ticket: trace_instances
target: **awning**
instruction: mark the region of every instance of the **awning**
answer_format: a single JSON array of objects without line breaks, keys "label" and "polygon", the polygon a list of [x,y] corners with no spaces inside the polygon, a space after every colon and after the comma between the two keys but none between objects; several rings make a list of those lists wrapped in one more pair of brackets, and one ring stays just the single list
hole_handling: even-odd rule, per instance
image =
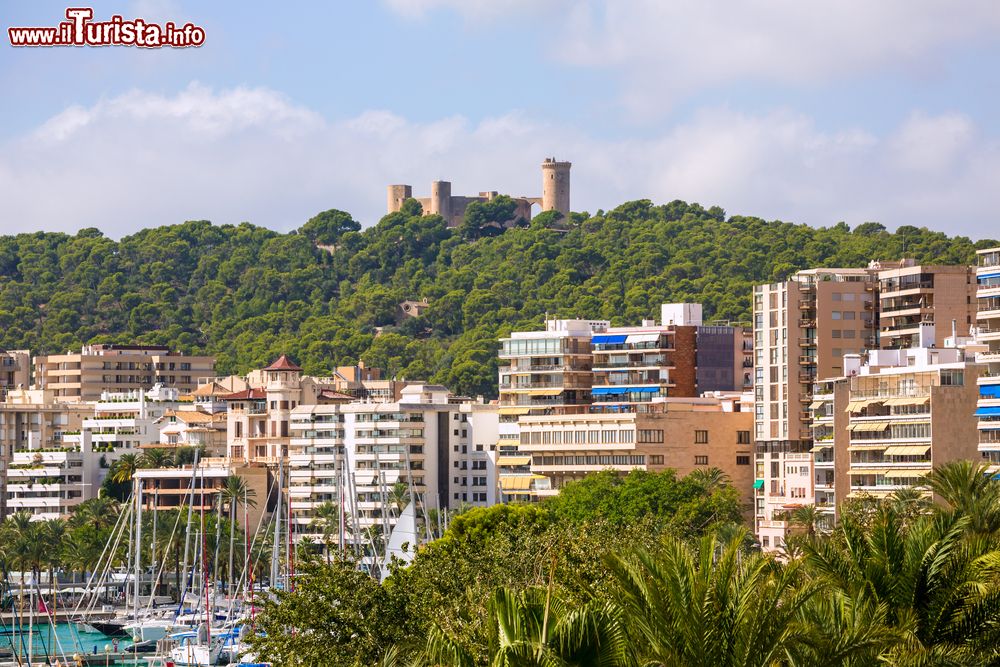
[{"label": "awning", "polygon": [[591,394],[595,396],[608,395],[615,395],[629,393],[655,393],[659,391],[659,387],[611,386],[613,387],[596,387],[591,390]]},{"label": "awning", "polygon": [[529,490],[534,477],[530,475],[520,475],[518,476],[501,476],[499,479],[500,488],[504,491],[511,490]]},{"label": "awning", "polygon": [[827,449],[833,449],[833,442],[828,442],[824,443],[817,444],[811,448],[810,453],[816,453],[822,450]]},{"label": "awning", "polygon": [[886,474],[890,470],[882,468],[852,468],[847,472],[851,475],[882,475]]},{"label": "awning", "polygon": [[860,445],[850,445],[847,449],[848,452],[866,451],[873,451],[882,450],[886,449],[889,445],[885,444],[866,444]]},{"label": "awning", "polygon": [[930,445],[909,445],[905,446],[895,446],[889,447],[885,450],[884,454],[888,456],[916,456],[925,454],[930,450]]},{"label": "awning", "polygon": [[1000,273],[988,273],[986,274],[982,274],[977,276],[977,280],[980,281],[987,279],[996,278],[1000,278]]},{"label": "awning", "polygon": [[889,428],[890,424],[889,422],[874,422],[872,423],[853,423],[848,426],[849,430],[856,432],[880,432]]},{"label": "awning", "polygon": [[531,407],[499,407],[499,415],[526,415],[531,411]]},{"label": "awning", "polygon": [[906,478],[908,479],[924,477],[930,472],[930,469],[920,470],[892,470],[887,472],[885,476],[892,478]]},{"label": "awning", "polygon": [[925,404],[929,402],[929,397],[910,397],[908,398],[895,398],[887,400],[883,405],[890,406],[919,405]]},{"label": "awning", "polygon": [[592,344],[622,344],[626,342],[627,336],[625,335],[594,335],[592,338]]},{"label": "awning", "polygon": [[645,334],[634,334],[627,336],[626,340],[625,342],[629,344],[646,343],[655,342],[659,339],[660,333],[647,333]]},{"label": "awning", "polygon": [[553,389],[550,388],[546,389],[530,389],[524,392],[531,396],[542,396],[551,397],[556,396],[560,394],[564,391],[562,388],[557,388]]},{"label": "awning", "polygon": [[763,489],[764,485],[764,480],[762,479],[756,479],[753,487],[756,491],[757,490]]},{"label": "awning", "polygon": [[510,466],[529,465],[531,461],[531,456],[500,456],[497,460],[497,466]]},{"label": "awning", "polygon": [[860,401],[850,401],[844,411],[851,412],[855,412],[859,410],[864,406],[864,402]]},{"label": "awning", "polygon": [[815,401],[810,404],[809,409],[814,410],[818,409],[824,405],[825,401],[819,400],[820,401]]},{"label": "awning", "polygon": [[975,411],[975,416],[1000,416],[1000,407],[980,407]]}]

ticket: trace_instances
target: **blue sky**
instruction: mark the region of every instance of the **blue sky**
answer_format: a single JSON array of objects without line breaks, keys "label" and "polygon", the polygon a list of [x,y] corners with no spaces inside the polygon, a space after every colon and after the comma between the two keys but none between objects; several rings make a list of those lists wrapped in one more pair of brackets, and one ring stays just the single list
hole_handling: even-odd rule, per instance
[{"label": "blue sky", "polygon": [[[736,213],[822,225],[878,220],[891,227],[912,223],[979,238],[1000,236],[1000,121],[996,112],[1000,88],[1000,6],[991,1],[942,3],[925,0],[842,1],[825,5],[787,0],[591,0],[396,0],[291,4],[282,12],[275,3],[140,1],[94,3],[95,15],[195,23],[206,28],[207,43],[199,49],[70,48],[20,49],[0,45],[0,226],[3,232],[40,229],[70,231],[93,225],[116,237],[147,226],[204,218],[218,223],[246,221],[290,230],[321,209],[340,207],[370,225],[384,212],[385,184],[406,181],[421,195],[435,178],[450,179],[457,194],[492,189],[516,194],[538,194],[540,160],[548,154],[573,161],[573,209],[595,211],[632,199],[697,201]],[[0,14],[2,25],[56,25],[67,5],[43,1],[10,1]]]}]

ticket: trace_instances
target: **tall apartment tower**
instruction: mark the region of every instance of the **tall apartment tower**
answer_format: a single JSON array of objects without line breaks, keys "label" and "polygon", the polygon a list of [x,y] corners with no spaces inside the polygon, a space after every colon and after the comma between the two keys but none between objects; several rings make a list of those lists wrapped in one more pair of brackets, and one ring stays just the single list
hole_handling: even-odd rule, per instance
[{"label": "tall apartment tower", "polygon": [[542,167],[543,188],[542,193],[542,211],[556,210],[561,213],[564,217],[569,215],[570,209],[570,174],[571,162],[563,161],[561,162],[552,157],[544,160]]},{"label": "tall apartment tower", "polygon": [[874,311],[876,275],[874,270],[830,268],[800,271],[784,282],[755,286],[753,307],[756,470],[757,476],[755,506],[757,532],[763,545],[766,536],[769,547],[776,548],[783,544],[787,523],[783,517],[789,508],[810,503],[814,495],[811,450],[813,444],[811,404],[814,384],[818,379],[844,375],[842,356],[876,348]]},{"label": "tall apartment tower", "polygon": [[[884,349],[918,347],[923,345],[941,348],[954,331],[959,337],[968,336],[970,327],[976,317],[976,284],[974,267],[962,265],[946,266],[917,265],[911,260],[902,260],[896,268],[872,264],[879,269],[880,346]],[[931,333],[928,324],[933,325],[933,339],[928,340]]]},{"label": "tall apartment tower", "polygon": [[995,472],[1000,472],[1000,247],[978,250],[976,272],[977,284],[976,342],[986,347],[977,354],[977,360],[984,368],[982,375],[978,378],[978,400],[976,414],[978,429],[978,449],[984,460],[989,463]]}]

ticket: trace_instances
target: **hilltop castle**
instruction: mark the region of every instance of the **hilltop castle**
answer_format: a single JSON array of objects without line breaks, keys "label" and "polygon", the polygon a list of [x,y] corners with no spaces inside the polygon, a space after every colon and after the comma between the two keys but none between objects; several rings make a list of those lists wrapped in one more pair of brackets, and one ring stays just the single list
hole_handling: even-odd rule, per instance
[{"label": "hilltop castle", "polygon": [[[537,204],[541,206],[541,211],[557,210],[564,216],[568,216],[570,209],[570,162],[558,161],[553,157],[544,159],[542,166],[542,197],[511,197],[517,205],[514,217],[530,220],[532,216],[532,205]],[[456,227],[463,221],[466,208],[474,201],[484,202],[489,201],[498,196],[498,191],[479,192],[478,196],[452,196],[451,191],[451,181],[434,181],[431,185],[431,197],[416,198],[423,208],[424,214],[440,214],[447,222],[449,227]],[[387,213],[399,211],[404,201],[412,197],[412,185],[399,184],[387,186]]]}]

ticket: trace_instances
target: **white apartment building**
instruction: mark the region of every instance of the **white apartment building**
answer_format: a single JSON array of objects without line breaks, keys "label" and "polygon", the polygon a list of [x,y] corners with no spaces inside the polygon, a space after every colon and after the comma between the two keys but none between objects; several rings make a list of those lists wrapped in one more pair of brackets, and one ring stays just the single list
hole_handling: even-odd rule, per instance
[{"label": "white apartment building", "polygon": [[497,439],[499,419],[496,407],[455,398],[443,386],[413,384],[402,389],[400,401],[388,403],[358,402],[346,397],[339,401],[297,406],[290,413],[290,445],[287,472],[292,521],[297,540],[307,536],[319,542],[322,531],[314,522],[316,508],[329,501],[344,513],[346,540],[362,540],[371,528],[384,533],[394,526],[404,503],[415,496],[423,510],[434,508],[455,508],[465,504],[484,506],[496,503],[496,469],[490,449]]},{"label": "white apartment building", "polygon": [[976,271],[977,291],[977,307],[975,337],[978,344],[985,347],[977,356],[977,360],[983,367],[982,375],[978,379],[978,402],[976,412],[978,431],[978,449],[984,460],[991,465],[994,473],[1000,472],[1000,247],[978,250]]}]

